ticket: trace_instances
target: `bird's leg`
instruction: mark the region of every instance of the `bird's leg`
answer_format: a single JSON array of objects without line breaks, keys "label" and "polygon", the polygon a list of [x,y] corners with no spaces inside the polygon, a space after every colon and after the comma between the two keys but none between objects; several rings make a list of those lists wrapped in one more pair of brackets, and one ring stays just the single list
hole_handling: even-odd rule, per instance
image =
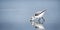
[{"label": "bird's leg", "polygon": [[45,20],[42,16],[43,21],[42,24],[46,21]]},{"label": "bird's leg", "polygon": [[39,25],[40,24],[41,24],[40,20],[42,19],[40,17],[38,20]]}]

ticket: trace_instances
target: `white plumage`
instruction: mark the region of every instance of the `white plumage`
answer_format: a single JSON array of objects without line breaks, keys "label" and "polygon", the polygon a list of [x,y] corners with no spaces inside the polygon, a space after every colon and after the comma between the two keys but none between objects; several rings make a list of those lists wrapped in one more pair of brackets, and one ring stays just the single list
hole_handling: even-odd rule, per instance
[{"label": "white plumage", "polygon": [[45,21],[43,17],[44,13],[45,13],[46,9],[42,11],[38,11],[31,17],[30,21],[33,26],[38,30],[45,30],[42,24],[43,23],[38,23],[33,20],[38,19],[43,19]]},{"label": "white plumage", "polygon": [[31,20],[33,20],[37,18],[37,19],[42,18],[46,10],[42,10],[44,11],[37,11],[31,18]]}]

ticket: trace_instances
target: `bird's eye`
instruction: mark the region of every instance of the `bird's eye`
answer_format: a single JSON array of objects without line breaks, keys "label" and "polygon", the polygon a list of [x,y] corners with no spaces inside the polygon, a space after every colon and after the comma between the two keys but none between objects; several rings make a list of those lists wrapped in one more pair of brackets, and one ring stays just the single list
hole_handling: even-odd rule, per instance
[{"label": "bird's eye", "polygon": [[35,14],[35,16],[38,16],[40,14]]}]

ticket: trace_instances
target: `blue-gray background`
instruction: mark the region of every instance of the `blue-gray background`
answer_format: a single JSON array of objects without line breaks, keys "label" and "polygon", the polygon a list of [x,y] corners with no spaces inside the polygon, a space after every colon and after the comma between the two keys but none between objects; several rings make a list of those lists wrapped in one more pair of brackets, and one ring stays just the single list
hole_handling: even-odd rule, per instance
[{"label": "blue-gray background", "polygon": [[29,19],[34,13],[35,12],[39,10],[45,9],[46,7],[47,10],[44,16],[44,17],[46,20],[47,21],[43,24],[46,30],[60,30],[60,0],[0,0],[0,30],[35,30],[34,26],[33,28],[29,21]]}]

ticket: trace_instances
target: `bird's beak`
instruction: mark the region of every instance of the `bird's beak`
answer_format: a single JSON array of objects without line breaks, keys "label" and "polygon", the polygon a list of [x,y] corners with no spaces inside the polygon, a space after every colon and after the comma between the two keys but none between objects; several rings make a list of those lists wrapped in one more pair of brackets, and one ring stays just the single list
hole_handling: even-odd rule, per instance
[{"label": "bird's beak", "polygon": [[44,9],[40,14],[46,11],[48,9]]}]

